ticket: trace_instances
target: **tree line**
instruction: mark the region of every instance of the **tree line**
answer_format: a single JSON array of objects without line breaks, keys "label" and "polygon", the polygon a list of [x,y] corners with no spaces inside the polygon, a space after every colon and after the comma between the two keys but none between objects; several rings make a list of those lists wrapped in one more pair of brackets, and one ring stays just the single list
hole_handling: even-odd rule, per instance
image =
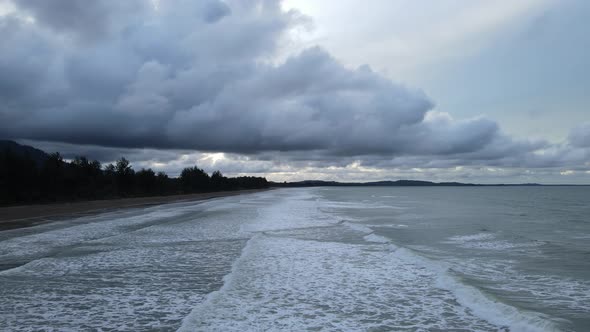
[{"label": "tree line", "polygon": [[22,154],[6,149],[0,152],[0,205],[55,202],[136,197],[156,196],[232,190],[266,188],[269,184],[264,177],[226,177],[218,170],[210,175],[196,166],[183,169],[179,177],[173,178],[162,172],[156,172],[149,168],[135,171],[127,159],[121,158],[116,163],[103,166],[98,160],[90,160],[83,156],[77,157],[70,161],[65,161],[59,153],[49,154],[43,161],[35,160],[26,154]]}]

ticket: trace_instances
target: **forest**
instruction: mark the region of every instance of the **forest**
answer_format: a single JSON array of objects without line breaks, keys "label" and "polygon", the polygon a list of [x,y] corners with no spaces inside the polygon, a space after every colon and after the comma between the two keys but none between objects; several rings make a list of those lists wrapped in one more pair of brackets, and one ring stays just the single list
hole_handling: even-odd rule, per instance
[{"label": "forest", "polygon": [[8,205],[107,199],[171,195],[232,190],[266,188],[269,184],[265,178],[244,176],[240,177],[226,177],[218,170],[210,175],[196,166],[183,169],[179,177],[170,177],[164,172],[156,172],[151,169],[134,170],[127,159],[121,158],[113,164],[102,165],[99,161],[80,156],[67,161],[58,153],[44,154],[33,156],[27,152],[5,148],[0,150],[0,205]]}]

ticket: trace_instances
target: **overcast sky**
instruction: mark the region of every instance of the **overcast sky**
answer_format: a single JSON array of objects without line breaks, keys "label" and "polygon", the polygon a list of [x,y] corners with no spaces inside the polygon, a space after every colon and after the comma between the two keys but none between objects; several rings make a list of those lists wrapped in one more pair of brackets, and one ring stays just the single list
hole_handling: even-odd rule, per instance
[{"label": "overcast sky", "polygon": [[138,168],[147,167],[177,175],[182,168],[196,164],[209,171],[219,169],[227,175],[245,174],[263,176],[275,181],[313,179],[353,181],[408,179],[494,183],[536,182],[547,183],[590,183],[590,3],[583,0],[523,0],[507,1],[441,0],[376,0],[368,1],[260,0],[126,0],[0,0],[0,138],[14,139],[49,151],[59,151],[67,157],[82,154],[108,163],[124,155]]}]

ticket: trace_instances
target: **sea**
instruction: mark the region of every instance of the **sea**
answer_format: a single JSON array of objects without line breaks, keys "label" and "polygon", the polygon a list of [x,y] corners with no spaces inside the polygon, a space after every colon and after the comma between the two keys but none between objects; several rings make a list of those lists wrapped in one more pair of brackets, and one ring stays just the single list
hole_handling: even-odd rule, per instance
[{"label": "sea", "polygon": [[586,331],[590,331],[590,187],[329,187],[277,189],[256,193],[196,202],[184,202],[45,221],[31,227],[0,231],[0,331]]}]

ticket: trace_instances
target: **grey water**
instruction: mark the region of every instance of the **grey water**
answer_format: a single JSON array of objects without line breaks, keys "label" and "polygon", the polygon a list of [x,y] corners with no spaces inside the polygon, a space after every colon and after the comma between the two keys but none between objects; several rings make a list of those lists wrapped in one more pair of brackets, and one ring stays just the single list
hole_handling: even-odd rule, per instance
[{"label": "grey water", "polygon": [[0,331],[361,331],[590,331],[590,187],[376,187],[283,189],[200,202],[184,202],[139,209],[120,210],[99,215],[59,220],[26,228],[0,232]]}]

